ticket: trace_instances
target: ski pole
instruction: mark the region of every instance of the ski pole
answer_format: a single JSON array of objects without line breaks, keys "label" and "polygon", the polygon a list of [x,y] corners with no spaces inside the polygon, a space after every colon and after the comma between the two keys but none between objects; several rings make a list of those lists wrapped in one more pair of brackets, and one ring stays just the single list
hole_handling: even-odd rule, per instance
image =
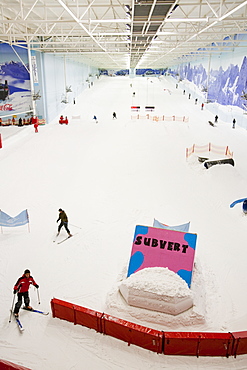
[{"label": "ski pole", "polygon": [[39,291],[37,287],[37,292],[38,300],[38,304],[40,304],[40,300]]},{"label": "ski pole", "polygon": [[15,294],[14,293],[13,298],[12,306],[10,314],[9,323],[11,322],[11,317],[13,310],[14,302],[15,298]]},{"label": "ski pole", "polygon": [[80,229],[82,229],[82,228],[77,226],[70,223],[70,225]]}]

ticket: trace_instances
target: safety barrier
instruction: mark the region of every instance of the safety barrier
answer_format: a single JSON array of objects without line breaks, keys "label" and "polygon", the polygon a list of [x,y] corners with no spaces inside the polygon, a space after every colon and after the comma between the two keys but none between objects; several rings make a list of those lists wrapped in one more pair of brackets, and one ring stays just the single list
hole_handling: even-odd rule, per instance
[{"label": "safety barrier", "polygon": [[99,312],[79,306],[55,298],[51,300],[52,314],[54,318],[58,318],[96,330],[97,332],[105,334],[126,342],[154,352],[166,355],[209,356],[215,356],[226,357],[247,354],[247,331],[230,333],[214,333],[192,332],[165,332],[149,328],[120,319],[104,313]]},{"label": "safety barrier", "polygon": [[215,145],[210,143],[207,144],[202,146],[200,146],[193,144],[193,146],[189,148],[186,148],[186,158],[187,158],[194,153],[197,154],[207,153],[212,152],[216,154],[218,154],[226,156],[229,158],[232,158],[233,156],[233,152],[230,151],[228,146],[224,147]]},{"label": "safety barrier", "polygon": [[2,360],[0,358],[0,369],[3,370],[9,370],[13,369],[18,370],[32,370],[29,368],[27,368],[13,363],[8,361]]},{"label": "safety barrier", "polygon": [[164,354],[169,355],[176,355],[201,356],[214,356],[229,357],[231,354],[233,343],[233,336],[229,333],[215,333],[181,332],[171,332],[167,333],[164,333],[165,340],[164,343]]},{"label": "safety barrier", "polygon": [[159,121],[166,121],[187,122],[189,121],[189,117],[184,117],[186,116],[181,117],[177,116],[163,116],[165,115],[159,116],[154,116],[149,114],[143,115],[139,115],[140,114],[133,116],[132,114],[131,119],[135,120],[138,119],[146,119],[158,122]]},{"label": "safety barrier", "polygon": [[242,331],[244,332],[236,332],[232,333],[234,339],[234,343],[232,353],[232,354],[235,358],[237,355],[246,354],[247,352],[247,331]]}]

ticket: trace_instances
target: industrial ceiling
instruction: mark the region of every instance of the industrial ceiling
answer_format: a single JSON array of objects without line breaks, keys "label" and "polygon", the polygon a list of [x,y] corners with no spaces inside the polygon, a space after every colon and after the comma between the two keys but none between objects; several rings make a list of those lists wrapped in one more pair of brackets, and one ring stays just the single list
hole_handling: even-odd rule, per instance
[{"label": "industrial ceiling", "polygon": [[221,0],[96,0],[89,1],[84,0],[0,0],[0,42],[6,42],[12,45],[23,45],[23,40],[29,48],[46,53],[65,54],[70,58],[88,63],[99,68],[112,69],[143,68],[165,68],[169,66],[187,61],[199,56],[208,56],[237,48],[246,47],[246,37],[236,35],[247,35],[247,1]]}]

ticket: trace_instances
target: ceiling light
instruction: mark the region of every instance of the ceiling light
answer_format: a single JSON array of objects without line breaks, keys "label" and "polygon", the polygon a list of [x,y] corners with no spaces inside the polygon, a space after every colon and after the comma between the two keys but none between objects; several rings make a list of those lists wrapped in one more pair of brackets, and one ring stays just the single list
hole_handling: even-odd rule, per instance
[{"label": "ceiling light", "polygon": [[124,8],[126,12],[128,12],[132,11],[132,9],[129,5],[125,5]]}]

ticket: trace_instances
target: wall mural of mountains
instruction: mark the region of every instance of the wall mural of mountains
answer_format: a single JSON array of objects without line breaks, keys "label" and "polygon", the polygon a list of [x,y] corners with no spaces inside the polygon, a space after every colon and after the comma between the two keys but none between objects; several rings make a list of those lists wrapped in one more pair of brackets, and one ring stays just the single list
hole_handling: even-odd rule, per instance
[{"label": "wall mural of mountains", "polygon": [[209,75],[205,67],[201,64],[196,65],[189,63],[185,65],[181,65],[175,70],[169,70],[169,73],[183,80],[186,79],[194,84],[202,91],[207,93],[207,101],[216,102],[223,105],[230,105],[237,106],[243,109],[247,110],[247,57],[244,56],[241,65],[230,64],[224,71],[223,67],[219,67],[219,69],[211,69]]}]

